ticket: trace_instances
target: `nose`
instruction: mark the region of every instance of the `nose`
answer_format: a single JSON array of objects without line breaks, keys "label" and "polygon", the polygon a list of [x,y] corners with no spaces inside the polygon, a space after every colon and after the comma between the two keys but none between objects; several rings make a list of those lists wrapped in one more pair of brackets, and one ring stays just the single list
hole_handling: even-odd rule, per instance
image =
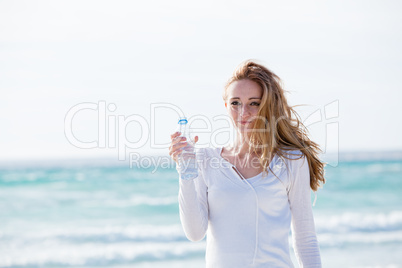
[{"label": "nose", "polygon": [[249,115],[249,110],[247,106],[248,105],[242,105],[239,111],[239,115],[242,117]]}]

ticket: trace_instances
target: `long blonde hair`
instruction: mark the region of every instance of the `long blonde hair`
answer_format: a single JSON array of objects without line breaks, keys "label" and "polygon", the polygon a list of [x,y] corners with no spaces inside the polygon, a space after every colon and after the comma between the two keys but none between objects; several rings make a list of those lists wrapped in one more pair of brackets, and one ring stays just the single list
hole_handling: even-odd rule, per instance
[{"label": "long blonde hair", "polygon": [[282,157],[289,159],[284,152],[290,150],[298,149],[307,157],[310,173],[310,186],[313,191],[317,191],[320,186],[325,183],[324,172],[325,163],[320,160],[318,156],[322,151],[317,143],[310,140],[308,136],[308,130],[303,124],[298,114],[293,108],[288,105],[284,90],[280,78],[264,66],[256,63],[251,60],[247,60],[239,65],[234,72],[232,77],[228,81],[224,89],[223,99],[227,101],[227,90],[230,84],[236,81],[247,79],[255,82],[262,88],[262,97],[257,118],[264,120],[256,120],[249,136],[250,148],[250,153],[256,153],[259,157],[259,161],[266,173],[269,166],[269,161],[273,155],[277,154]]}]

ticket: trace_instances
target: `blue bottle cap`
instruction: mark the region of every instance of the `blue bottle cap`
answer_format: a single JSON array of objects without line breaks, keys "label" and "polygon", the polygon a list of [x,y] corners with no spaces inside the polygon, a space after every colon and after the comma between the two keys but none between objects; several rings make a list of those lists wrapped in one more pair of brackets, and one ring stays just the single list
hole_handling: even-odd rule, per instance
[{"label": "blue bottle cap", "polygon": [[180,121],[179,119],[178,124],[187,124],[188,122],[186,118],[180,118]]}]

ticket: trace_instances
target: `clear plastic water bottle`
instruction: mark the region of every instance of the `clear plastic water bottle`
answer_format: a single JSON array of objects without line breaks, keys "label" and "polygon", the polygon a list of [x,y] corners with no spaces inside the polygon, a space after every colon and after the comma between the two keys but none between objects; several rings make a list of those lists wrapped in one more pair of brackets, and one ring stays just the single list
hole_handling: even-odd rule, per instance
[{"label": "clear plastic water bottle", "polygon": [[190,131],[186,117],[181,117],[178,123],[178,127],[177,131],[179,131],[181,137],[186,137],[187,145],[183,149],[178,158],[178,165],[177,169],[179,173],[181,179],[188,180],[195,179],[198,175],[198,171],[194,146],[194,143],[190,135]]}]

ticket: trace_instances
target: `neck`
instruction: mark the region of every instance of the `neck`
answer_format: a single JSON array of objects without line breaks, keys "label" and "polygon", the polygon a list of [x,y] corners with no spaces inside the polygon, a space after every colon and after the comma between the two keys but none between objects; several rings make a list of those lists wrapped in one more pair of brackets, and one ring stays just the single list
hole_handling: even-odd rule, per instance
[{"label": "neck", "polygon": [[234,151],[234,154],[240,157],[241,158],[247,156],[249,153],[250,146],[249,145],[249,140],[245,134],[243,133],[238,133],[236,140],[233,147]]}]

